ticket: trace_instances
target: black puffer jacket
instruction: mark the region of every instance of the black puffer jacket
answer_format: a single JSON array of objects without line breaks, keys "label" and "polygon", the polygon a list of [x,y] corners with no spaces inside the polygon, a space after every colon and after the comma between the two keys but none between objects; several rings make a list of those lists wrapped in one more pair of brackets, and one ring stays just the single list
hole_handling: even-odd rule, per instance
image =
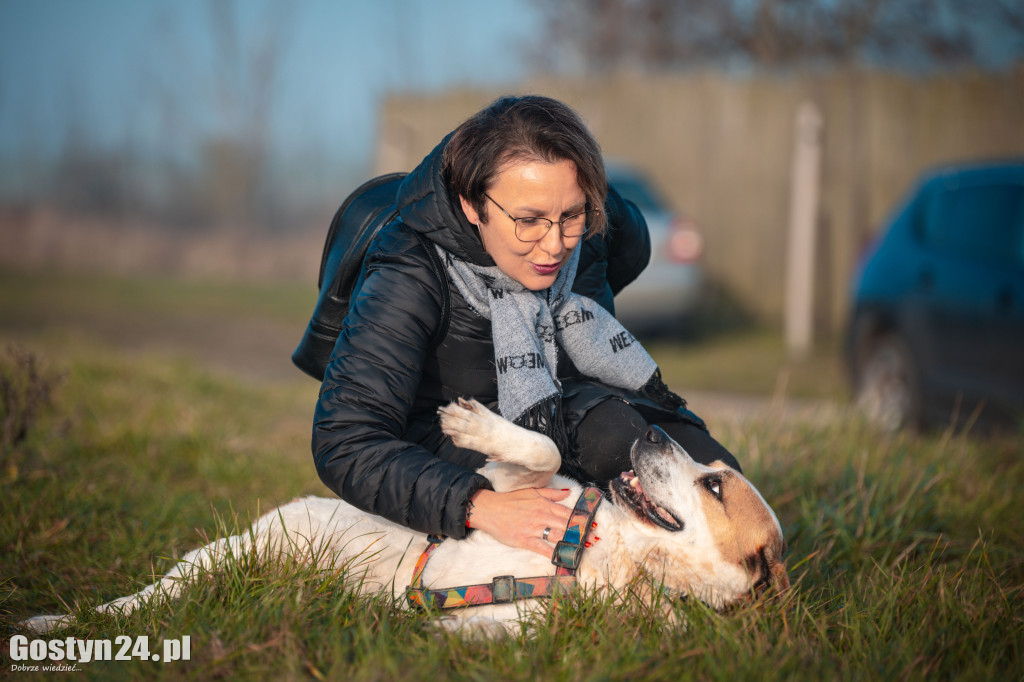
[{"label": "black puffer jacket", "polygon": [[[450,195],[441,173],[441,143],[403,182],[396,197],[401,217],[384,228],[368,250],[361,279],[326,372],[315,413],[312,448],[320,479],[349,504],[419,531],[464,538],[467,500],[490,483],[472,470],[481,462],[468,460],[440,431],[436,409],[459,397],[473,397],[493,409],[497,404],[497,386],[490,321],[472,312],[454,285],[441,281],[424,244],[435,242],[458,257],[486,267],[495,265],[454,197]],[[606,206],[610,227],[604,236],[581,241],[581,260],[573,289],[613,311],[613,295],[638,276],[649,260],[650,244],[645,222],[636,207],[610,189]],[[608,395],[600,388],[586,382],[562,353],[558,374],[575,400],[566,400],[568,426],[578,422],[590,404]],[[442,288],[446,287],[451,299],[448,326],[439,344],[435,338],[443,321]]]}]

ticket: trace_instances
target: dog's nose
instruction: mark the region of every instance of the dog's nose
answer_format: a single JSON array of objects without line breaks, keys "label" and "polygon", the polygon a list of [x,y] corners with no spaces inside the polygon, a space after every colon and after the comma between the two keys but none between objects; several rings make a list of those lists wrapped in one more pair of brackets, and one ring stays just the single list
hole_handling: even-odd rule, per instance
[{"label": "dog's nose", "polygon": [[647,430],[644,437],[647,442],[658,445],[663,443],[665,441],[666,435],[659,427],[652,425]]}]

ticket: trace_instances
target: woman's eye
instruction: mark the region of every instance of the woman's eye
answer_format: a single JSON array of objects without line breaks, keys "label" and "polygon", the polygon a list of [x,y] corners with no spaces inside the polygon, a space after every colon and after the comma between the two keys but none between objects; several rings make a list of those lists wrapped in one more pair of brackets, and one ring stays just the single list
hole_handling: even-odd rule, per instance
[{"label": "woman's eye", "polygon": [[534,227],[540,225],[542,219],[533,217],[518,218],[519,225],[522,227]]}]

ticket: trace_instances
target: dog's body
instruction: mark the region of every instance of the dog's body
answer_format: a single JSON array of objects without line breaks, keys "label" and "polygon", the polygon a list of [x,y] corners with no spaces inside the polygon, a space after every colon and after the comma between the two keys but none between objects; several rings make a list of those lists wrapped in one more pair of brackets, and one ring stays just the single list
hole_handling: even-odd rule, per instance
[{"label": "dog's body", "polygon": [[[718,608],[750,596],[755,587],[772,583],[784,590],[789,584],[781,558],[785,546],[777,517],[744,476],[727,467],[706,467],[698,463],[654,426],[632,448],[633,471],[612,482],[612,502],[599,505],[594,518],[602,540],[584,552],[576,575],[580,583],[589,587],[608,587],[620,590],[643,574],[674,592],[698,598]],[[361,511],[338,499],[310,497],[293,501],[257,519],[248,533],[221,539],[186,555],[164,578],[136,593],[99,606],[97,611],[128,613],[158,594],[173,599],[181,590],[184,582],[229,556],[239,556],[254,549],[261,555],[283,554],[344,567],[352,585],[366,594],[390,589],[399,597],[410,584],[416,562],[428,543],[427,536]],[[471,400],[441,409],[442,427],[457,445],[487,454],[490,460],[481,470],[497,492],[547,486],[572,489],[564,504],[571,507],[582,490],[578,483],[555,475],[561,460],[549,438],[513,425]],[[435,549],[421,576],[424,587],[442,588],[487,583],[497,576],[531,577],[553,575],[556,569],[549,559],[531,551],[507,546],[477,530],[461,541],[445,541]],[[459,609],[443,622],[448,627],[486,633],[518,628],[520,614],[537,603],[527,601]],[[22,623],[28,629],[41,633],[70,623],[70,616],[37,616]]]}]

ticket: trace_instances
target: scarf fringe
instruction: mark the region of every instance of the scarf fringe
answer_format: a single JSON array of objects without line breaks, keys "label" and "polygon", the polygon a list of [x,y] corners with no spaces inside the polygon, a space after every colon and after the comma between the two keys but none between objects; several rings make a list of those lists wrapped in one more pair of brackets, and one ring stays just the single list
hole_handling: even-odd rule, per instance
[{"label": "scarf fringe", "polygon": [[663,381],[660,369],[658,367],[639,392],[645,397],[664,407],[673,411],[681,409],[687,409],[687,401],[669,389]]},{"label": "scarf fringe", "polygon": [[513,422],[518,425],[528,429],[545,435],[552,439],[558,449],[563,461],[575,459],[577,455],[577,446],[575,435],[568,430],[562,410],[562,401],[560,393],[541,400],[526,410]]}]

